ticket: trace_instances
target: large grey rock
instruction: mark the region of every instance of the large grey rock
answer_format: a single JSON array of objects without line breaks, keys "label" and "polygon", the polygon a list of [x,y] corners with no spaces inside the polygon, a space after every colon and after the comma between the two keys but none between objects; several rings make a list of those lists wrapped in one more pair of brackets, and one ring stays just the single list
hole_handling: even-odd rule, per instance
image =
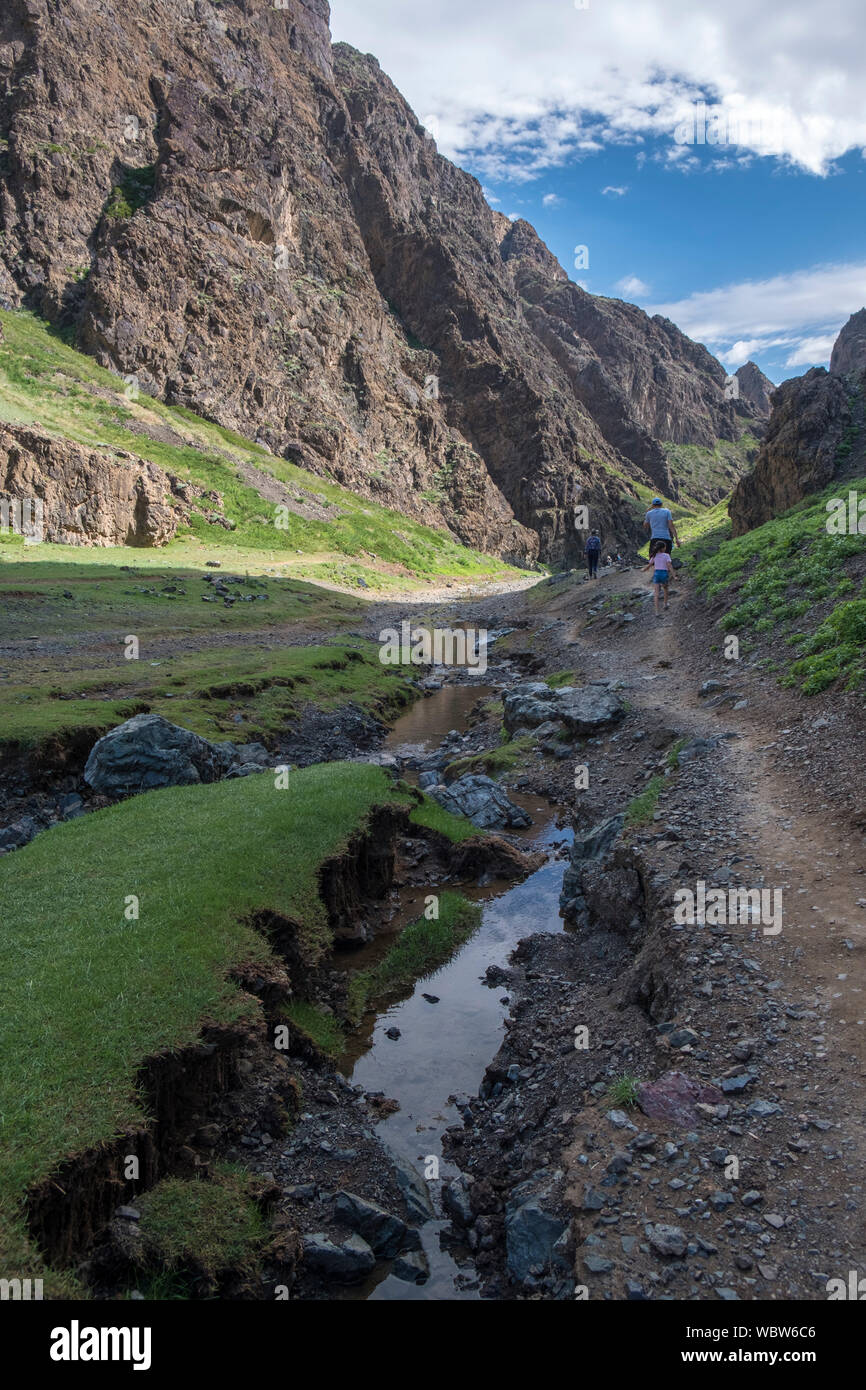
[{"label": "large grey rock", "polygon": [[430,1272],[428,1259],[423,1250],[416,1250],[409,1253],[398,1256],[393,1266],[392,1274],[401,1281],[418,1284],[424,1284],[429,1278]]},{"label": "large grey rock", "polygon": [[499,785],[490,778],[482,775],[469,774],[448,786],[431,788],[429,794],[441,805],[452,814],[466,816],[477,826],[484,829],[525,827],[531,825],[531,817],[519,807],[512,803]]},{"label": "large grey rock", "polygon": [[520,729],[534,729],[551,721],[557,721],[565,725],[573,735],[585,735],[619,722],[625,716],[625,708],[617,695],[600,684],[551,690],[544,682],[528,682],[520,685],[506,695],[503,703],[505,728],[510,734]]},{"label": "large grey rock", "polygon": [[564,687],[556,692],[556,714],[574,735],[588,734],[616,723],[623,719],[626,711],[619,697],[613,692],[600,685],[590,685],[582,688]]},{"label": "large grey rock", "polygon": [[535,728],[555,718],[554,704],[556,693],[543,682],[524,682],[505,695],[503,704],[504,714],[503,718],[506,730],[511,733],[519,729]]},{"label": "large grey rock", "polygon": [[420,1244],[420,1236],[401,1219],[368,1200],[350,1192],[342,1191],[337,1196],[335,1211],[337,1218],[365,1239],[377,1256],[388,1259],[393,1258],[401,1251],[411,1246],[417,1248]]},{"label": "large grey rock", "polygon": [[521,1200],[513,1200],[507,1204],[505,1228],[508,1272],[515,1282],[521,1283],[531,1275],[534,1269],[539,1268],[545,1273],[571,1273],[571,1262],[567,1254],[568,1222],[545,1208],[545,1192],[536,1192]]},{"label": "large grey rock", "polygon": [[663,1223],[649,1225],[646,1232],[651,1247],[659,1254],[664,1256],[681,1257],[685,1253],[687,1246],[687,1241],[683,1231],[678,1227]]},{"label": "large grey rock", "polygon": [[443,1208],[457,1225],[467,1228],[473,1224],[474,1218],[470,1202],[469,1188],[463,1175],[444,1186],[442,1192],[442,1200]]},{"label": "large grey rock", "polygon": [[340,1282],[349,1283],[360,1282],[375,1266],[376,1260],[373,1250],[359,1235],[354,1234],[337,1246],[325,1233],[319,1232],[304,1236],[303,1253],[304,1264],[317,1273]]},{"label": "large grey rock", "polygon": [[94,745],[85,768],[85,779],[96,791],[113,797],[170,786],[215,782],[231,775],[243,775],[261,764],[246,760],[261,758],[262,745],[254,745],[241,756],[233,743],[213,743],[154,714],[140,714],[116,727]]},{"label": "large grey rock", "polygon": [[392,1166],[395,1178],[406,1202],[410,1219],[422,1223],[434,1218],[435,1210],[425,1181],[415,1167],[387,1142],[380,1138],[380,1143]]},{"label": "large grey rock", "polygon": [[575,921],[580,925],[586,925],[588,910],[585,893],[589,889],[585,879],[587,865],[606,860],[624,826],[625,815],[621,813],[600,822],[584,835],[576,837],[572,846],[569,865],[564,874],[560,902],[560,910],[567,919]]},{"label": "large grey rock", "polygon": [[34,818],[27,815],[0,831],[0,852],[21,848],[32,840],[40,830],[40,826]]}]

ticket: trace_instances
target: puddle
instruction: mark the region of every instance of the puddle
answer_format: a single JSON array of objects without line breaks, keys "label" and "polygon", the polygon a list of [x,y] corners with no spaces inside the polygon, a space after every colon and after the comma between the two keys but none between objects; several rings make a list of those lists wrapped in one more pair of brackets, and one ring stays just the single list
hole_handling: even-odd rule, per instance
[{"label": "puddle", "polygon": [[499,693],[493,686],[473,683],[469,684],[448,684],[426,697],[416,700],[411,709],[399,718],[384,740],[383,751],[407,757],[420,755],[437,747],[452,728],[464,733],[469,714],[479,700]]},{"label": "puddle", "polygon": [[[478,1290],[461,1286],[467,1277],[474,1285],[474,1267],[467,1259],[461,1272],[460,1258],[441,1248],[439,1236],[449,1222],[441,1218],[440,1188],[459,1171],[442,1157],[441,1140],[445,1129],[461,1121],[449,1095],[476,1095],[486,1068],[501,1045],[507,1008],[505,986],[490,987],[482,981],[489,964],[504,965],[519,940],[535,932],[561,932],[558,904],[565,864],[560,848],[571,843],[572,831],[556,828],[553,809],[533,794],[520,800],[534,816],[534,826],[520,837],[549,852],[547,862],[521,883],[460,886],[467,896],[482,904],[482,921],[476,933],[447,964],[417,984],[411,996],[368,1018],[354,1036],[340,1066],[354,1083],[397,1100],[401,1109],[377,1126],[383,1140],[423,1174],[437,1162],[439,1177],[426,1183],[438,1216],[420,1230],[432,1273],[424,1285],[410,1285],[389,1274],[347,1296],[377,1300],[477,1300]],[[398,722],[389,739],[390,752],[409,744],[429,752],[451,728],[463,729],[466,715],[481,694],[490,692],[474,687],[447,687],[416,706]],[[359,968],[386,951],[393,933],[347,963],[347,968]],[[418,889],[417,906],[407,901],[400,922],[419,916],[424,897]],[[392,1041],[385,1032],[396,1027],[402,1036]],[[422,995],[435,995],[440,1002],[431,1005]]]}]

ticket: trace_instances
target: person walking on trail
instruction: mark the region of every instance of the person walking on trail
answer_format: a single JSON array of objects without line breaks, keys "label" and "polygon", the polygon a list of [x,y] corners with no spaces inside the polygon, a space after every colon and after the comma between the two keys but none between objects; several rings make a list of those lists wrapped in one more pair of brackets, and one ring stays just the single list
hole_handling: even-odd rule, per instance
[{"label": "person walking on trail", "polygon": [[669,599],[669,584],[675,573],[672,560],[668,552],[660,546],[654,549],[651,545],[651,557],[644,571],[653,570],[652,582],[654,597],[654,613],[659,616],[659,598],[663,595],[663,611],[667,611]]},{"label": "person walking on trail", "polygon": [[593,530],[587,540],[585,550],[588,574],[589,579],[596,578],[601,551],[601,543],[597,530]]},{"label": "person walking on trail", "polygon": [[679,547],[680,543],[670,510],[663,505],[662,499],[655,497],[652,502],[650,510],[646,514],[644,522],[644,530],[650,533],[651,542],[663,541],[666,552],[671,555],[674,541]]}]

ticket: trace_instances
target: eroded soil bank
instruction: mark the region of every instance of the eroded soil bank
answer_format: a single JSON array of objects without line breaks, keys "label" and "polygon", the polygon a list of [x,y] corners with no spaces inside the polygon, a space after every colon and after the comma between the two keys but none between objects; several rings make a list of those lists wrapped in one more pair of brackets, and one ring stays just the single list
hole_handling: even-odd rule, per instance
[{"label": "eroded soil bank", "polygon": [[[532,828],[506,837],[512,848],[455,845],[403,823],[393,825],[393,878],[380,872],[382,831],[364,890],[333,886],[327,901],[345,927],[361,915],[368,944],[300,978],[286,938],[272,937],[293,989],[335,1022],[345,1022],[349,976],[376,961],[431,894],[458,886],[484,909],[480,929],[437,974],[362,1019],[337,1064],[295,1025],[284,1049],[274,1049],[274,1027],[288,981],[261,978],[244,983],[264,1001],[265,1033],[245,1040],[232,1065],[230,1085],[190,1106],[173,1157],[178,1169],[203,1178],[224,1159],[257,1173],[270,1236],[252,1275],[228,1271],[217,1291],[227,1297],[358,1298],[531,1298],[824,1299],[828,1280],[866,1263],[862,1183],[864,863],[857,780],[837,793],[802,769],[804,748],[827,770],[844,751],[828,705],[780,696],[745,662],[732,669],[713,652],[711,618],[688,588],[665,619],[654,619],[636,574],[622,574],[589,587],[572,577],[522,594],[432,609],[431,619],[511,630],[494,644],[483,681],[440,671],[391,737],[379,725],[355,752],[412,779],[432,752],[494,774],[532,818]],[[593,737],[565,740],[528,734],[502,763],[502,696],[527,678],[573,684],[604,681],[627,702],[625,719]],[[675,893],[699,883],[783,892],[782,931],[768,934],[762,921],[691,925],[674,920]],[[84,1274],[98,1296],[136,1287],[134,1215],[116,1214]],[[70,1246],[47,1197],[32,1210],[44,1249],[74,1259]],[[601,859],[571,860],[571,842],[624,812]],[[566,870],[579,882],[580,911],[559,915]],[[323,728],[311,715],[310,760],[321,756]],[[191,1275],[184,1296],[215,1291]],[[99,1225],[84,1201],[88,1239]]]}]

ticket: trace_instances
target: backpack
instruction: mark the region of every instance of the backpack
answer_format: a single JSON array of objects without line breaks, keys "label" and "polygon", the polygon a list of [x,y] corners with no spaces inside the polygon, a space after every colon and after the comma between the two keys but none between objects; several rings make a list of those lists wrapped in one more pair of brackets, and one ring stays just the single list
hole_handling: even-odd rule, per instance
[{"label": "backpack", "polygon": [[587,553],[595,553],[601,551],[601,543],[600,538],[591,536],[587,541],[585,549]]}]

